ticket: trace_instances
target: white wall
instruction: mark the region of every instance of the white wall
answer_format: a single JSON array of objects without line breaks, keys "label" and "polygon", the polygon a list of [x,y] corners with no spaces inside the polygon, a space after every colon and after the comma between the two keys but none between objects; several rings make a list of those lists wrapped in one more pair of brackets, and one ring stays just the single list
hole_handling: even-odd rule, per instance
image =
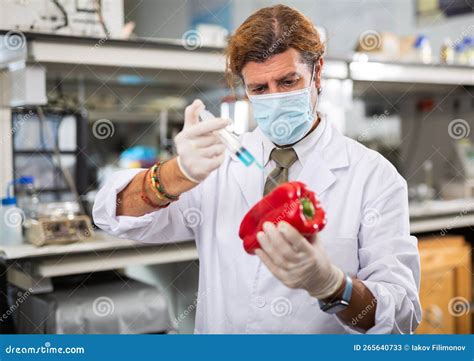
[{"label": "white wall", "polygon": [[145,37],[168,38],[181,38],[182,34],[187,30],[189,19],[189,2],[186,0],[125,0],[125,20],[133,20],[137,23],[135,31],[138,36]]}]

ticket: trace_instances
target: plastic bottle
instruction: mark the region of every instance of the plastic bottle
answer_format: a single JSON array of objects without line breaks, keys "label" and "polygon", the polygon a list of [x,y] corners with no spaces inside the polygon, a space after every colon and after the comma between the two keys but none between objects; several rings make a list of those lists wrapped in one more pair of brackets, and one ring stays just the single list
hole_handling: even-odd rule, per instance
[{"label": "plastic bottle", "polygon": [[39,200],[35,190],[34,181],[34,177],[28,176],[24,176],[14,181],[17,185],[17,194],[18,206],[22,209],[24,213],[26,218],[31,219],[36,218],[38,214]]},{"label": "plastic bottle", "polygon": [[449,38],[445,38],[442,45],[440,53],[440,63],[443,64],[449,64],[449,65],[454,63],[454,52],[453,45],[450,39]]},{"label": "plastic bottle", "polygon": [[461,43],[456,44],[455,49],[455,63],[461,65],[466,65],[467,63],[467,57],[465,51],[465,46],[463,42],[459,42]]},{"label": "plastic bottle", "polygon": [[22,210],[16,206],[16,197],[8,197],[1,200],[0,217],[0,245],[18,245],[23,243],[22,229],[22,225],[24,220],[24,215]]},{"label": "plastic bottle", "polygon": [[464,47],[465,59],[467,65],[474,66],[474,37],[469,36],[465,36],[463,40]]},{"label": "plastic bottle", "polygon": [[419,35],[416,40],[414,45],[416,52],[416,56],[417,60],[421,62],[426,64],[430,64],[432,61],[432,52],[430,43],[427,37],[423,35]]}]

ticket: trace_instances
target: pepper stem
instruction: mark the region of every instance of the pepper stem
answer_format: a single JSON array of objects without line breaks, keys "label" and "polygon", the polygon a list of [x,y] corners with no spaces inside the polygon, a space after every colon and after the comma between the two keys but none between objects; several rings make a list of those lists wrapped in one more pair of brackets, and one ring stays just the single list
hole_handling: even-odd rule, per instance
[{"label": "pepper stem", "polygon": [[301,198],[300,201],[301,205],[302,203],[303,210],[303,214],[307,219],[311,219],[314,217],[315,213],[315,209],[313,203],[307,198]]}]

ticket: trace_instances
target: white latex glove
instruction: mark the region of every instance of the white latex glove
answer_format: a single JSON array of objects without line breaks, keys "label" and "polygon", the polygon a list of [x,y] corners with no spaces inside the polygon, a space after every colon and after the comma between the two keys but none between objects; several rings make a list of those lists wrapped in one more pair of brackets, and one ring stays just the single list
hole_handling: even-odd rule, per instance
[{"label": "white latex glove", "polygon": [[260,232],[256,235],[262,248],[255,251],[256,254],[274,275],[277,278],[288,287],[293,288],[299,288],[307,290],[310,295],[319,299],[323,299],[335,294],[337,290],[341,287],[344,277],[344,273],[337,267],[333,265],[326,254],[322,245],[314,234],[312,244],[305,238],[293,227],[289,223],[282,221],[276,226],[270,222],[266,222],[263,226],[264,232]]},{"label": "white latex glove", "polygon": [[199,111],[205,108],[201,100],[196,100],[185,109],[185,119],[183,129],[174,139],[176,145],[178,157],[177,159],[181,172],[190,180],[196,183],[203,181],[211,172],[220,166],[224,159],[225,147],[218,137],[214,132],[226,127],[230,124],[229,120],[221,118],[217,118],[203,122],[199,122]]}]

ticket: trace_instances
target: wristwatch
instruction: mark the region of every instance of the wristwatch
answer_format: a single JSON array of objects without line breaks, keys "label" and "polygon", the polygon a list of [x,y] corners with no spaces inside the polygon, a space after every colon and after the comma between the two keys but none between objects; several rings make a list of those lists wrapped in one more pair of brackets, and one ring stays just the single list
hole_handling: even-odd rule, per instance
[{"label": "wristwatch", "polygon": [[346,274],[346,281],[344,290],[341,299],[338,299],[332,302],[328,302],[326,303],[319,300],[320,309],[325,312],[330,314],[334,314],[346,309],[349,305],[351,299],[352,291],[352,279]]}]

